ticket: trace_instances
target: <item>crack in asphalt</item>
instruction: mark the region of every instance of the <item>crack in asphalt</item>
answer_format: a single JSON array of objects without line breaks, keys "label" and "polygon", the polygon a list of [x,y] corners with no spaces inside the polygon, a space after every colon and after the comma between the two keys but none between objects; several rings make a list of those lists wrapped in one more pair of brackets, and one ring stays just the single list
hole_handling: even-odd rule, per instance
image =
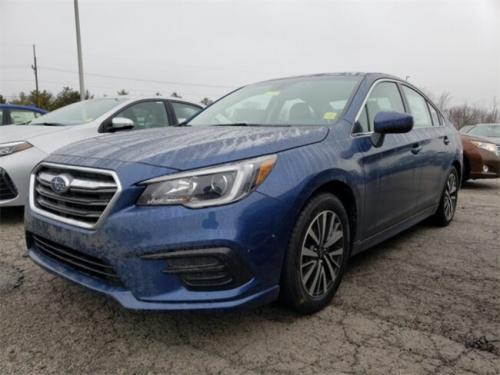
[{"label": "crack in asphalt", "polygon": [[318,314],[302,317],[275,303],[252,311],[228,313],[152,313],[127,311],[111,300],[83,289],[45,272],[25,257],[21,210],[0,211],[0,269],[14,269],[25,277],[21,283],[0,296],[0,373],[111,373],[290,374],[389,374],[500,374],[500,354],[464,346],[465,341],[484,336],[495,339],[500,334],[500,256],[498,247],[500,220],[499,182],[472,182],[461,192],[455,221],[449,227],[437,229],[424,223],[354,258],[332,304]]}]

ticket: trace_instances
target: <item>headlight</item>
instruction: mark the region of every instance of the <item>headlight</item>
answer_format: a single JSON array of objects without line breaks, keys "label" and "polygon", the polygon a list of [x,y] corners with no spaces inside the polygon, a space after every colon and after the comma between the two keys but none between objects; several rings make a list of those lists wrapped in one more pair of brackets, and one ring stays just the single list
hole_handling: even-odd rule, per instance
[{"label": "headlight", "polygon": [[494,144],[485,142],[475,141],[471,141],[474,145],[478,147],[491,152],[497,154],[497,146]]},{"label": "headlight", "polygon": [[16,152],[22,151],[30,148],[34,146],[29,143],[30,142],[19,141],[21,142],[13,142],[0,144],[0,157],[12,154]]},{"label": "headlight", "polygon": [[141,205],[182,205],[192,208],[220,205],[236,201],[242,198],[262,183],[270,173],[277,159],[276,154],[233,163],[187,172],[179,173],[153,179],[140,183],[140,185],[148,185],[136,204]]}]

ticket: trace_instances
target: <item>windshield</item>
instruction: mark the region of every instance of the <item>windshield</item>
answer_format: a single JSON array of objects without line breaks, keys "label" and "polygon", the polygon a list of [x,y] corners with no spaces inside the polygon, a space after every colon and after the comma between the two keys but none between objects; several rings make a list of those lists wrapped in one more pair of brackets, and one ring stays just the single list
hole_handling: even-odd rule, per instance
[{"label": "windshield", "polygon": [[126,98],[102,98],[100,99],[95,99],[74,103],[63,107],[39,117],[31,122],[32,125],[75,125],[88,123],[103,115],[114,107],[129,99]]},{"label": "windshield", "polygon": [[280,125],[326,125],[338,120],[360,79],[358,76],[314,76],[277,80],[255,84],[244,87],[226,96],[203,111],[191,120],[187,125]]},{"label": "windshield", "polygon": [[492,124],[490,125],[480,125],[475,127],[468,132],[468,134],[474,135],[476,136],[500,138],[500,124]]}]

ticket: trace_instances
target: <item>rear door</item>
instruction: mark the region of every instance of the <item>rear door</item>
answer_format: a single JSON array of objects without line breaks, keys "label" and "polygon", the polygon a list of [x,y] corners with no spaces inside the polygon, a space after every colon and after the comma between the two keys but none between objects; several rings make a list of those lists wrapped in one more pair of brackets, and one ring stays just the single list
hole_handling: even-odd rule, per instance
[{"label": "rear door", "polygon": [[449,140],[447,136],[445,127],[440,125],[440,119],[437,111],[431,103],[422,95],[414,89],[406,85],[402,85],[402,90],[410,113],[414,119],[414,132],[419,146],[418,170],[420,185],[417,200],[418,210],[423,210],[439,203],[447,167],[448,162],[447,151]]},{"label": "rear door", "polygon": [[365,174],[365,194],[363,215],[362,236],[366,238],[384,230],[414,214],[416,210],[416,204],[419,182],[419,175],[416,168],[418,155],[413,152],[416,142],[414,131],[404,134],[387,134],[383,143],[379,148],[372,145],[371,138],[373,131],[373,120],[376,114],[381,111],[392,111],[404,113],[406,109],[397,83],[393,81],[378,81],[369,93],[364,106],[358,116],[353,129],[354,141],[363,153],[361,161]]}]

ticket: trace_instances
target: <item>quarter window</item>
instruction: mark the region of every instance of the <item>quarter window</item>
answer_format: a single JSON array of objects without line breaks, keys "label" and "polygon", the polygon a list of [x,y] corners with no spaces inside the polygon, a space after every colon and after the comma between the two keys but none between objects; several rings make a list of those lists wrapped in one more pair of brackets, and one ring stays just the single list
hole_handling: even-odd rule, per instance
[{"label": "quarter window", "polygon": [[405,95],[408,102],[410,112],[413,117],[414,121],[414,128],[419,128],[428,127],[432,126],[432,122],[431,117],[427,103],[423,96],[414,90],[406,86],[403,86],[403,91]]},{"label": "quarter window", "polygon": [[149,101],[138,103],[127,108],[114,117],[122,117],[130,119],[134,122],[134,129],[143,129],[159,127],[163,127],[169,125],[167,113],[163,101]]},{"label": "quarter window", "polygon": [[173,108],[176,116],[179,123],[184,121],[190,118],[201,110],[200,108],[186,103],[176,102],[171,102]]},{"label": "quarter window", "polygon": [[39,114],[35,112],[31,111],[23,110],[12,110],[10,111],[11,119],[11,123],[14,124],[23,124],[31,122],[34,118],[39,116]]},{"label": "quarter window", "polygon": [[391,111],[403,113],[405,112],[404,106],[397,84],[393,82],[382,82],[377,84],[371,92],[361,113],[354,127],[354,133],[363,133],[372,131],[374,127],[374,119],[377,113],[384,111]]}]

